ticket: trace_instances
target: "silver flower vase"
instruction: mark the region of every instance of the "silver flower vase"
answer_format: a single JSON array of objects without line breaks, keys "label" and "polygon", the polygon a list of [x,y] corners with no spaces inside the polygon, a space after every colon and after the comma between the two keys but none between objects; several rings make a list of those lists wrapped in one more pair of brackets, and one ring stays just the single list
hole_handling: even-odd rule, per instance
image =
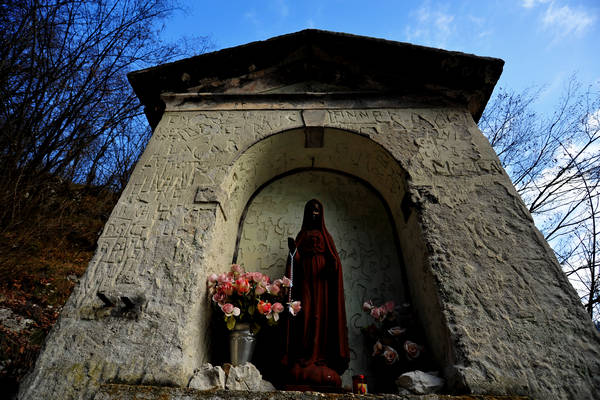
[{"label": "silver flower vase", "polygon": [[230,356],[231,364],[235,366],[251,361],[254,351],[256,343],[256,337],[250,330],[249,324],[245,323],[237,323],[234,328],[230,333],[229,345],[230,349]]}]

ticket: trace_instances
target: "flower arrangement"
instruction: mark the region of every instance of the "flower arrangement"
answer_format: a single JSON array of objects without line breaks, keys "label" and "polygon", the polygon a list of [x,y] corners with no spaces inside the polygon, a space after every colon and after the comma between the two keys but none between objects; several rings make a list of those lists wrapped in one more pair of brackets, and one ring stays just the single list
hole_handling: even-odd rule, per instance
[{"label": "flower arrangement", "polygon": [[280,319],[280,315],[285,309],[283,304],[287,304],[288,312],[294,317],[301,309],[300,301],[292,301],[288,296],[291,285],[290,279],[285,276],[272,282],[268,276],[259,272],[245,272],[243,267],[238,264],[233,264],[229,272],[220,274],[211,274],[208,278],[209,296],[216,309],[222,313],[226,326],[229,330],[233,330],[237,323],[245,322],[250,324],[250,328],[253,333],[257,333],[263,324],[276,325]]},{"label": "flower arrangement", "polygon": [[402,369],[409,369],[409,365],[419,358],[425,347],[413,341],[414,329],[414,321],[409,310],[410,306],[407,304],[397,307],[393,301],[388,301],[379,306],[375,306],[371,300],[363,303],[363,311],[367,312],[374,320],[373,324],[361,329],[373,345],[372,357],[381,357],[387,365],[398,364],[402,364]]}]

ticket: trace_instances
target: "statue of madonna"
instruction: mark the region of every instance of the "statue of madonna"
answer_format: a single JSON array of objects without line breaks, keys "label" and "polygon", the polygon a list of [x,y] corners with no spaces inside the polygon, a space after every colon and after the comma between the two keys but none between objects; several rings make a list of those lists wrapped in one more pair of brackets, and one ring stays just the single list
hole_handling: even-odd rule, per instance
[{"label": "statue of madonna", "polygon": [[325,226],[323,204],[314,198],[306,204],[301,229],[295,240],[288,238],[290,254],[286,273],[293,281],[292,298],[301,300],[302,310],[299,315],[289,321],[287,335],[287,352],[283,362],[288,365],[290,376],[290,384],[295,385],[341,387],[340,375],[348,368],[349,352],[341,262],[333,240]]}]

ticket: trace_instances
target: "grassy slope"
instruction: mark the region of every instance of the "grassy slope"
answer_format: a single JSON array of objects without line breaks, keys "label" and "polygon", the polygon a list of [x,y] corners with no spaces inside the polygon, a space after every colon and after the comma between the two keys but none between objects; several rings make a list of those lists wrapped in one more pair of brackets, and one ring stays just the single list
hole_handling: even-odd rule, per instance
[{"label": "grassy slope", "polygon": [[[44,198],[40,205],[20,224],[0,231],[0,311],[5,317],[0,323],[0,385],[4,394],[15,392],[21,379],[32,366],[47,334],[57,318],[60,311],[93,255],[97,239],[117,199],[114,194],[58,183]],[[6,321],[7,316],[12,321]]]}]

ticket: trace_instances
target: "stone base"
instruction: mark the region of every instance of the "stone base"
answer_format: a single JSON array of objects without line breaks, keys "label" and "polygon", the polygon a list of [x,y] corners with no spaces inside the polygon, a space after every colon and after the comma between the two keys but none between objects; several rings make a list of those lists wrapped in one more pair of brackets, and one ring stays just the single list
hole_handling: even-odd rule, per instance
[{"label": "stone base", "polygon": [[321,365],[311,364],[306,366],[302,366],[299,364],[295,364],[290,371],[290,378],[293,386],[297,383],[298,387],[306,388],[308,389],[298,389],[301,391],[311,391],[310,387],[314,387],[313,391],[324,391],[317,388],[327,387],[327,392],[335,391],[339,391],[342,385],[341,378],[337,372],[325,365]]},{"label": "stone base", "polygon": [[396,400],[530,400],[530,397],[520,396],[467,395],[458,396],[438,395],[397,395],[391,394],[375,395],[371,394],[359,395],[349,393],[339,394],[331,393],[325,394],[316,392],[280,391],[266,393],[260,392],[225,390],[214,390],[204,391],[182,388],[113,384],[103,384],[92,400],[235,400],[247,399],[252,400],[261,400],[267,398],[271,400],[291,400],[295,399],[306,400],[342,400],[361,399]]},{"label": "stone base", "polygon": [[347,392],[341,388],[330,386],[318,386],[310,385],[294,384],[284,385],[283,391],[304,392],[309,392],[332,393],[342,393]]}]

